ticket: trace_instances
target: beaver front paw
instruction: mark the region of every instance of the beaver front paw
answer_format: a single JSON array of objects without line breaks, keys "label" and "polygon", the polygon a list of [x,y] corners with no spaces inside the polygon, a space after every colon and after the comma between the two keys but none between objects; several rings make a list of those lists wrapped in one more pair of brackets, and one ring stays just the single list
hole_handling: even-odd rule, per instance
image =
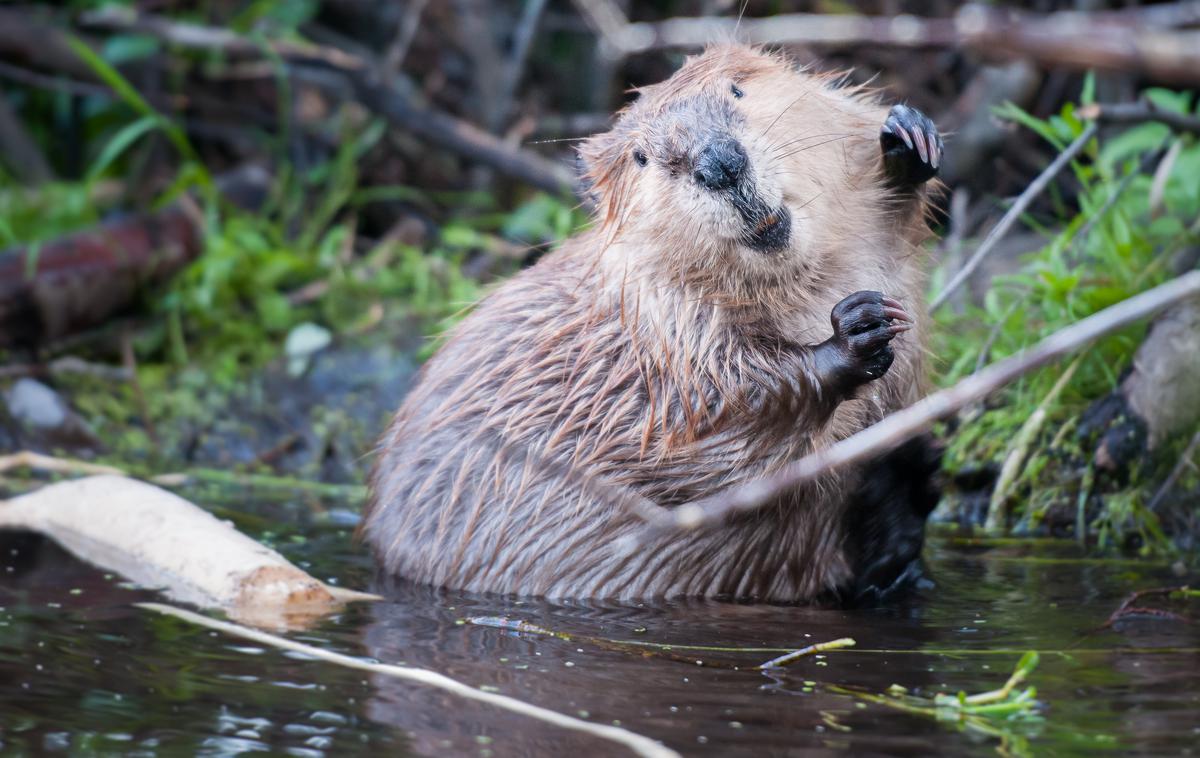
[{"label": "beaver front paw", "polygon": [[881,129],[880,140],[886,174],[891,182],[899,186],[914,186],[925,182],[937,175],[943,153],[943,141],[934,123],[922,112],[903,104],[893,106]]},{"label": "beaver front paw", "polygon": [[892,364],[895,355],[889,343],[899,334],[912,328],[913,320],[898,301],[877,291],[859,291],[843,299],[832,309],[831,318],[834,335],[826,344],[832,349],[835,365],[828,367],[845,391],[883,376]]}]

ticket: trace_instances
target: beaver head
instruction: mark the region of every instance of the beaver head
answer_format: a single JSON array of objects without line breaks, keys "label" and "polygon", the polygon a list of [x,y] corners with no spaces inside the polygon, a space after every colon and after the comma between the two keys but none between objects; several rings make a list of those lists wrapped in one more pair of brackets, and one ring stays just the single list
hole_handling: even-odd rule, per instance
[{"label": "beaver head", "polygon": [[857,176],[855,168],[871,162],[857,159],[864,149],[878,155],[879,119],[876,106],[851,89],[838,87],[836,77],[806,73],[781,56],[739,45],[715,46],[689,60],[670,80],[638,90],[640,97],[620,113],[614,128],[585,142],[580,152],[599,215],[599,226],[623,256],[632,256],[639,271],[663,271],[674,282],[702,283],[708,289],[741,290],[740,285],[765,277],[792,278],[801,271],[828,271],[820,256],[832,247],[825,238],[862,234],[863,224],[837,210],[863,184],[871,185],[873,177]]}]

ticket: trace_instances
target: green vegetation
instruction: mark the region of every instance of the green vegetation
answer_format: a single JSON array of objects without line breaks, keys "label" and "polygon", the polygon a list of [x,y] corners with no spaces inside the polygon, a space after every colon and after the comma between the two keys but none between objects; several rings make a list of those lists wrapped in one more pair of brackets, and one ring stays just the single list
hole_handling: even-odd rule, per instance
[{"label": "green vegetation", "polygon": [[[409,186],[363,186],[359,169],[385,132],[382,122],[340,120],[338,149],[332,158],[300,171],[281,160],[262,208],[238,208],[215,192],[216,182],[181,129],[152,108],[108,61],[79,44],[75,50],[123,101],[96,108],[86,122],[89,167],[82,181],[47,184],[31,189],[0,175],[0,245],[27,244],[31,267],[36,264],[39,243],[97,223],[137,193],[116,178],[136,176],[143,161],[166,142],[178,157],[176,173],[147,204],[153,209],[184,201],[198,208],[204,219],[203,254],[160,291],[148,293],[149,318],[137,319],[132,335],[139,387],[88,374],[65,373],[55,379],[103,442],[105,461],[146,474],[177,469],[190,434],[219,418],[239,415],[234,396],[267,396],[263,371],[286,356],[289,336],[314,326],[342,346],[387,343],[397,334],[439,334],[484,293],[479,278],[463,274],[463,265],[472,261],[490,277],[514,272],[519,262],[510,252],[567,236],[586,219],[564,201],[536,193],[507,209],[488,193],[426,193]],[[417,245],[394,239],[364,240],[356,234],[359,215],[379,202],[405,202],[438,221],[436,233]],[[370,447],[385,417],[352,418],[340,409],[314,408],[310,421],[316,426],[352,427],[357,456]],[[248,422],[244,428],[248,440],[262,433]],[[321,478],[316,468],[301,473]]]},{"label": "green vegetation", "polygon": [[[539,194],[502,202],[489,192],[436,193],[409,186],[368,186],[361,172],[388,131],[381,121],[340,112],[331,116],[337,148],[328,160],[296,169],[287,158],[286,118],[278,135],[260,135],[277,166],[264,206],[250,210],[228,204],[215,189],[218,183],[181,127],[162,115],[113,66],[153,52],[160,43],[137,35],[117,35],[97,54],[79,42],[73,49],[118,97],[86,97],[83,179],[29,189],[0,176],[0,244],[29,243],[30,266],[36,261],[38,243],[98,223],[110,209],[136,204],[159,208],[189,198],[204,219],[204,250],[200,258],[147,301],[150,318],[138,320],[132,335],[139,387],[76,374],[57,379],[103,442],[107,461],[152,471],[174,470],[191,432],[217,419],[241,414],[230,396],[270,396],[262,370],[287,358],[289,339],[305,335],[335,345],[385,343],[398,334],[438,334],[482,294],[479,261],[487,279],[517,270],[513,249],[551,244],[586,223],[582,213],[562,200]],[[1200,184],[1200,143],[1150,122],[1090,145],[1071,168],[1079,190],[1076,204],[1054,197],[1054,216],[1026,219],[1047,241],[1025,259],[1018,272],[997,279],[979,306],[944,307],[938,314],[932,353],[942,360],[936,382],[947,387],[989,361],[1007,357],[1075,321],[1167,279],[1173,254],[1200,241]],[[1018,533],[1037,532],[1052,509],[1070,509],[1079,539],[1095,537],[1103,547],[1127,543],[1132,534],[1143,552],[1168,553],[1171,545],[1148,501],[1174,461],[1174,449],[1143,465],[1124,482],[1101,481],[1089,464],[1091,441],[1077,435],[1076,423],[1088,405],[1113,389],[1142,335],[1137,326],[1102,341],[1071,363],[1051,366],[1016,383],[941,431],[948,444],[945,465],[950,477],[1014,460],[992,499]],[[359,218],[381,203],[404,204],[433,222],[421,242],[359,236]],[[1086,127],[1069,103],[1053,119],[1039,120],[1011,105],[999,112],[1060,150]],[[352,443],[366,450],[383,417],[355,418],[343,409],[315,407],[310,422],[332,434],[350,429]],[[272,28],[283,39],[293,37],[305,11],[274,18],[273,4],[253,3],[232,28]],[[134,184],[156,150],[172,152],[176,168],[148,201]],[[1144,94],[1160,108],[1190,113],[1191,95],[1157,89]],[[68,106],[56,93],[31,93],[33,113],[51,116]],[[1169,155],[1156,175],[1147,171],[1147,155]],[[1080,104],[1095,100],[1089,78]],[[1186,472],[1179,486],[1195,486],[1195,472]],[[297,472],[322,479],[319,467]],[[1029,422],[1039,408],[1045,415],[1041,424]]]},{"label": "green vegetation", "polygon": [[[1061,328],[1170,278],[1174,255],[1200,241],[1200,183],[1200,144],[1194,137],[1174,135],[1160,123],[1136,125],[1103,142],[1094,139],[1071,169],[1080,189],[1077,210],[1055,197],[1056,219],[1026,219],[1046,240],[1044,246],[1028,255],[1015,274],[997,277],[979,307],[943,308],[936,319],[933,353],[944,361],[937,382],[948,387],[985,363],[1014,354]],[[1053,506],[1080,510],[1076,537],[1095,536],[1102,546],[1120,544],[1136,534],[1145,552],[1169,550],[1156,515],[1145,507],[1176,458],[1168,449],[1157,463],[1149,460],[1123,484],[1108,482],[1102,497],[1093,497],[1096,477],[1090,466],[1090,441],[1077,436],[1076,424],[1089,404],[1115,388],[1145,329],[1141,325],[1108,337],[1082,353],[1076,362],[1052,365],[1017,382],[943,432],[948,444],[945,466],[951,475],[988,466],[1000,467],[1013,451],[1028,445],[1028,455],[1004,494],[1018,532],[1035,531]],[[1039,120],[1009,104],[998,114],[1034,131],[1060,151],[1084,130],[1085,124],[1070,103],[1050,120]],[[1190,95],[1153,88],[1143,94],[1161,109],[1190,113]],[[1047,420],[1037,428],[1027,423],[1040,406]],[[1147,171],[1146,158],[1165,150],[1167,157]],[[1085,105],[1094,101],[1089,79],[1080,102]]]},{"label": "green vegetation", "polygon": [[999,752],[1003,755],[1032,755],[1029,737],[1036,736],[1043,722],[1040,712],[1043,705],[1036,700],[1036,689],[1032,686],[1019,689],[1029,675],[1038,665],[1039,655],[1031,650],[1022,656],[1006,683],[999,689],[970,695],[961,691],[954,694],[937,693],[930,697],[914,693],[902,686],[894,684],[882,695],[834,685],[826,685],[830,691],[853,696],[863,701],[934,719],[982,737],[1000,740]]}]

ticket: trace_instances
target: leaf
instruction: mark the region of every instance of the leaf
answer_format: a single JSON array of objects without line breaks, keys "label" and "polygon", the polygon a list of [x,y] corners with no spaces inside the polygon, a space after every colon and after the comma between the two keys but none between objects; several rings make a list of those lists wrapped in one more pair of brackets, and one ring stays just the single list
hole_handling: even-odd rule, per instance
[{"label": "leaf", "polygon": [[104,60],[114,65],[145,59],[157,53],[161,48],[158,40],[152,36],[140,34],[119,34],[106,39],[101,54]]},{"label": "leaf", "polygon": [[94,183],[98,179],[120,158],[122,154],[146,134],[158,128],[162,121],[157,115],[145,116],[122,127],[107,143],[89,170],[85,179],[88,184]]},{"label": "leaf", "polygon": [[1067,144],[1061,140],[1053,127],[1048,122],[1038,119],[1010,101],[1007,101],[1001,105],[993,108],[993,113],[999,118],[1016,122],[1037,133],[1061,151]]},{"label": "leaf", "polygon": [[[133,110],[144,117],[157,119],[166,136],[184,157],[200,165],[200,160],[182,130],[156,111],[116,69],[101,57],[79,38],[72,35],[67,35],[67,43],[80,59]],[[205,174],[205,188],[211,187],[211,179]]]},{"label": "leaf", "polygon": [[1039,662],[1039,653],[1035,650],[1031,650],[1024,653],[1014,669],[1014,675],[1020,674],[1023,677],[1028,676],[1037,666]]},{"label": "leaf", "polygon": [[1185,114],[1189,112],[1190,93],[1186,92],[1178,92],[1161,88],[1151,88],[1144,91],[1141,95],[1160,109]]},{"label": "leaf", "polygon": [[1080,103],[1084,105],[1090,105],[1095,103],[1095,93],[1096,89],[1095,72],[1089,70],[1085,77],[1080,97]]}]

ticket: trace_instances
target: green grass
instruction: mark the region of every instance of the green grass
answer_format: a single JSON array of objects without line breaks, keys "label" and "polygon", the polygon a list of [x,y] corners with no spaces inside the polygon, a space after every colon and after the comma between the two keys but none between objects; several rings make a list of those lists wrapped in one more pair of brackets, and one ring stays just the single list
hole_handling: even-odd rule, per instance
[{"label": "green grass", "polygon": [[[1027,222],[1048,237],[1045,245],[1025,258],[1018,272],[996,279],[980,305],[958,312],[946,307],[938,314],[932,352],[942,360],[937,382],[946,387],[973,372],[981,361],[993,361],[1017,353],[1059,329],[1170,278],[1173,254],[1200,241],[1200,183],[1200,145],[1193,137],[1172,135],[1162,124],[1146,124],[1131,128],[1104,142],[1095,139],[1071,168],[1081,189],[1077,209],[1056,200],[1056,218],[1047,223]],[[1028,459],[1015,480],[1012,514],[1017,531],[1035,530],[1050,507],[1087,502],[1093,476],[1087,466],[1091,441],[1078,439],[1072,427],[1089,404],[1114,389],[1137,348],[1146,326],[1140,324],[1103,339],[1084,351],[1072,376],[1048,403],[1049,420],[1038,433]],[[1067,364],[1054,364],[1007,387],[949,434],[946,467],[951,472],[1003,463],[1023,425],[1067,369]],[[1087,532],[1103,544],[1114,545],[1136,532],[1148,551],[1168,549],[1156,516],[1144,507],[1163,474],[1161,465],[1148,461],[1125,486],[1102,494],[1100,510],[1085,508]],[[1033,130],[1059,149],[1085,129],[1071,104],[1050,120],[1038,120],[1009,104],[999,114]],[[1161,182],[1138,168],[1145,154],[1177,143],[1178,155]],[[1187,94],[1152,89],[1145,94],[1162,108],[1186,112],[1191,98]],[[983,347],[991,343],[990,353],[981,358]]]}]

